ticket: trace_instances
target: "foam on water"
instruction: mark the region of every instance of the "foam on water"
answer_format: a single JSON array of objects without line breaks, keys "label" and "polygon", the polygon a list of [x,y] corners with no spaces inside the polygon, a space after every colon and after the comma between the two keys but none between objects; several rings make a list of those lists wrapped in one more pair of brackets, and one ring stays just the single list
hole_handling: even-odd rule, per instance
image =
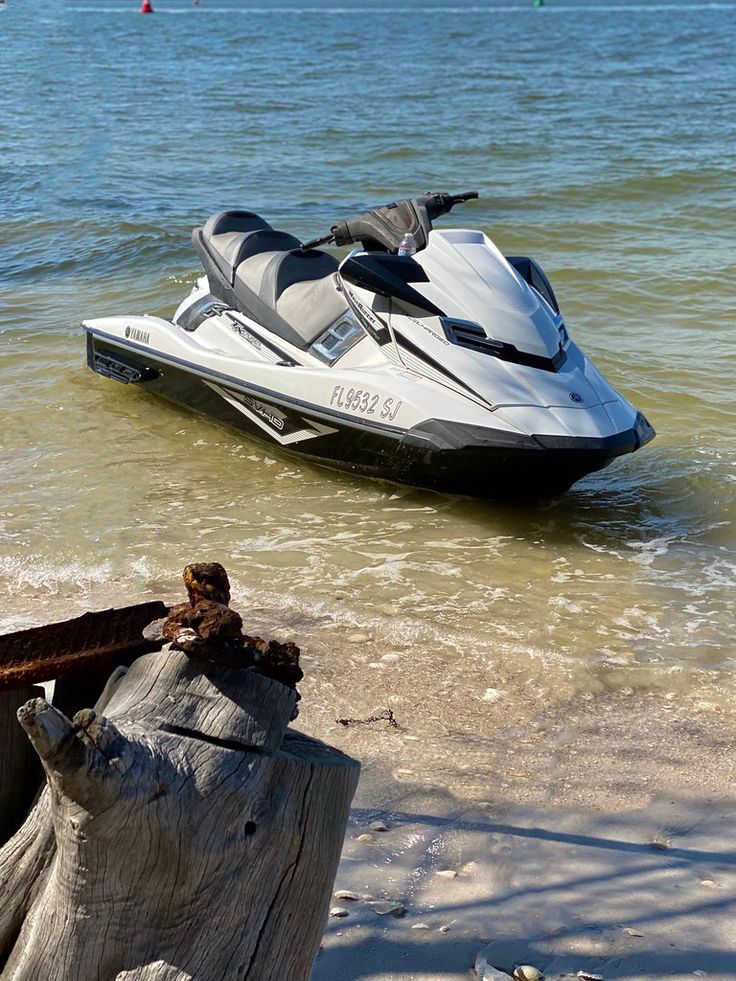
[{"label": "foam on water", "polygon": [[[82,598],[86,595],[91,595],[99,584],[109,580],[111,573],[111,563],[90,564],[81,560],[55,564],[43,555],[26,554],[20,555],[4,556],[0,557],[0,572],[7,596],[17,595],[19,591],[28,594],[33,591],[60,598],[66,595]],[[4,622],[2,631],[6,632]]]}]

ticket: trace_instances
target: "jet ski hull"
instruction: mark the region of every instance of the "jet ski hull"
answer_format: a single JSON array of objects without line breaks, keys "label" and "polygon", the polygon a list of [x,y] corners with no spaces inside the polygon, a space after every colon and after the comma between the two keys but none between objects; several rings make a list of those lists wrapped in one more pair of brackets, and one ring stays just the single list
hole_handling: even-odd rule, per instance
[{"label": "jet ski hull", "polygon": [[95,372],[127,384],[135,384],[157,395],[215,419],[280,452],[345,471],[437,491],[491,499],[525,501],[546,499],[563,493],[582,477],[603,468],[618,456],[634,451],[654,436],[654,431],[640,413],[632,429],[602,438],[530,436],[436,418],[408,429],[393,426],[390,421],[356,419],[331,407],[306,403],[221,373],[204,371],[201,366],[157,357],[156,352],[135,347],[126,348],[87,328],[87,361]]}]

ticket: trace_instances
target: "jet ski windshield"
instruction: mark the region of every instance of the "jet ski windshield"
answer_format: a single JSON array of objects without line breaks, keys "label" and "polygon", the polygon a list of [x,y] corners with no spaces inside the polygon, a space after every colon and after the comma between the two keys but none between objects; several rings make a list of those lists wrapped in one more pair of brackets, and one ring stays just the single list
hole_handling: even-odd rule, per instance
[{"label": "jet ski windshield", "polygon": [[330,235],[304,245],[306,249],[329,243],[339,246],[361,243],[365,251],[396,253],[405,235],[412,234],[417,251],[426,247],[428,235],[434,219],[449,212],[456,204],[478,198],[478,192],[473,191],[451,196],[445,192],[424,194],[415,198],[398,201],[363,213],[332,226]]}]

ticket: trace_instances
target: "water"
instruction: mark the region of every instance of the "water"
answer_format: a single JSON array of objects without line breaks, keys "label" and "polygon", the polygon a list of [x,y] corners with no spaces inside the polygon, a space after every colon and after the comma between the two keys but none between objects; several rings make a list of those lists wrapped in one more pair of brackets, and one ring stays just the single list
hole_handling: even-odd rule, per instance
[{"label": "water", "polygon": [[[3,630],[97,606],[175,592],[184,562],[218,558],[228,567],[246,623],[271,623],[328,653],[347,630],[368,632],[381,651],[413,651],[415,667],[440,661],[443,685],[472,684],[491,701],[502,681],[547,697],[652,686],[678,691],[700,689],[716,702],[734,693],[734,614],[736,486],[733,381],[736,358],[733,294],[736,3],[555,3],[534,11],[530,3],[249,0],[154,0],[155,16],[140,17],[136,0],[9,0],[0,11],[0,220],[0,375],[3,395],[0,578]],[[457,221],[486,230],[508,254],[534,254],[552,279],[572,334],[605,373],[654,422],[659,438],[642,452],[582,481],[563,499],[537,507],[508,507],[360,480],[288,460],[206,420],[95,376],[84,367],[80,318],[111,313],[170,313],[198,273],[189,230],[221,207],[246,206],[305,239],[364,207],[425,189],[481,190]]]}]

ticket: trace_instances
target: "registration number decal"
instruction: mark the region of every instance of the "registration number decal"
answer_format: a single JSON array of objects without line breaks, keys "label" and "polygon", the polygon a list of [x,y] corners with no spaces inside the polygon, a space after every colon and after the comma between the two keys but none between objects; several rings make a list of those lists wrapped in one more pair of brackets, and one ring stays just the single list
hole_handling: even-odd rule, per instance
[{"label": "registration number decal", "polygon": [[345,387],[341,385],[335,385],[329,405],[368,415],[379,415],[381,419],[393,421],[402,405],[403,401],[388,397],[382,398],[378,395],[366,390]]}]

